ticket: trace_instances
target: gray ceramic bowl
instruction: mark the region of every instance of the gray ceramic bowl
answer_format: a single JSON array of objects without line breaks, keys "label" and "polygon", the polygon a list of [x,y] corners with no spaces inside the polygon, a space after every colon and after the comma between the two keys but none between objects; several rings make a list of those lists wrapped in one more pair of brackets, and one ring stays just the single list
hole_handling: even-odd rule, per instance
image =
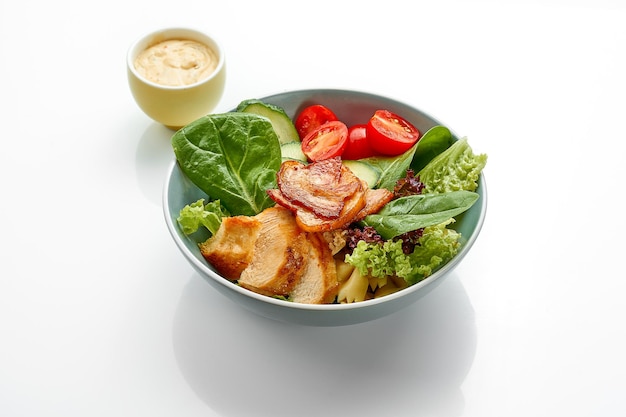
[{"label": "gray ceramic bowl", "polygon": [[[258,314],[275,320],[313,326],[340,326],[370,321],[393,313],[415,302],[435,288],[461,261],[469,251],[478,236],[485,218],[487,197],[484,175],[481,176],[478,191],[480,198],[467,212],[458,217],[455,227],[464,237],[463,246],[454,258],[428,278],[410,287],[383,297],[351,304],[311,305],[293,303],[260,295],[240,287],[221,277],[202,256],[195,241],[184,235],[178,227],[176,220],[181,209],[188,204],[207,196],[187,179],[174,160],[168,171],[163,194],[164,212],[167,226],[178,248],[196,271],[214,288],[233,301]],[[423,133],[433,126],[442,124],[423,112],[403,103],[387,98],[367,93],[341,90],[304,90],[282,93],[262,98],[266,102],[281,106],[291,118],[309,104],[326,104],[347,124],[362,123],[377,109],[384,108],[401,115],[410,121]]]}]

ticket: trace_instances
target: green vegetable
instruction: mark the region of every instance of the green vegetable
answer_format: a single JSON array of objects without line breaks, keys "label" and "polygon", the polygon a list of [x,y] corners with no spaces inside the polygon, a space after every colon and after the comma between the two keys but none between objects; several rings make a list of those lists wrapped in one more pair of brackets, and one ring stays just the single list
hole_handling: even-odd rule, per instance
[{"label": "green vegetable", "polygon": [[402,278],[410,284],[414,284],[429,276],[455,256],[458,251],[460,235],[455,231],[446,227],[453,219],[446,222],[425,228],[422,236],[419,240],[420,245],[415,247],[414,252],[408,255],[403,253],[401,240],[388,240],[383,243],[367,243],[363,241],[359,242],[353,252],[345,257],[345,261],[359,269],[361,274],[380,278],[395,275]]},{"label": "green vegetable", "polygon": [[307,162],[307,158],[303,152],[302,153],[301,142],[299,141],[290,142],[281,144],[281,154],[283,160],[290,159],[299,160],[297,161]]},{"label": "green vegetable", "polygon": [[425,133],[420,139],[416,148],[412,161],[410,165],[414,172],[418,172],[425,166],[435,157],[450,147],[453,143],[452,135],[449,129],[443,126],[434,126]]},{"label": "green vegetable", "polygon": [[409,276],[403,277],[409,284],[413,284],[427,277],[436,271],[440,267],[444,265],[457,254],[460,244],[461,235],[453,229],[447,228],[447,225],[454,222],[454,218],[448,221],[434,226],[425,228],[422,236],[420,239],[420,244],[409,257],[412,265],[414,265],[412,272]]},{"label": "green vegetable", "polygon": [[371,166],[380,173],[378,182],[375,188],[385,188],[392,191],[398,179],[402,178],[406,175],[406,171],[409,167],[417,146],[419,142],[403,154],[392,157],[376,156],[365,158],[358,160],[370,165]]},{"label": "green vegetable", "polygon": [[213,200],[220,200],[221,204],[233,215],[255,215],[274,204],[267,194],[266,189],[276,188],[276,175],[281,163],[281,152],[279,142],[271,123],[267,118],[253,114],[233,112],[229,113],[209,115],[192,122],[175,133],[172,138],[172,144],[178,163],[187,177]]},{"label": "green vegetable", "polygon": [[347,167],[360,179],[366,182],[369,188],[375,188],[378,184],[381,173],[378,169],[363,160],[343,160],[343,164]]},{"label": "green vegetable", "polygon": [[298,133],[292,121],[282,108],[262,101],[257,99],[248,99],[240,103],[237,108],[237,112],[243,112],[255,114],[266,117],[270,120],[281,144],[300,141]]},{"label": "green vegetable", "polygon": [[382,243],[368,243],[361,239],[351,254],[345,255],[345,262],[356,267],[363,276],[371,276],[381,278],[387,276],[396,275],[403,278],[410,275],[412,271],[409,257],[403,253],[401,240],[395,241],[389,240]]},{"label": "green vegetable", "polygon": [[487,154],[475,155],[470,147],[466,138],[457,141],[451,146],[433,159],[418,173],[420,180],[425,186],[425,193],[443,193],[451,191],[464,190],[475,191],[478,185],[479,176],[487,161]]},{"label": "green vegetable", "polygon": [[360,161],[366,162],[380,172],[380,177],[375,188],[385,188],[392,191],[397,181],[405,176],[407,169],[412,168],[416,173],[428,162],[438,154],[442,152],[452,144],[452,136],[449,130],[443,126],[434,126],[423,134],[419,141],[407,151],[400,155],[392,157],[377,156],[361,159]]},{"label": "green vegetable", "polygon": [[442,223],[455,216],[469,209],[478,199],[479,195],[473,192],[460,190],[441,194],[425,194],[408,196],[393,200],[383,207],[378,213],[366,216],[361,223],[375,228],[378,233],[385,239],[390,239],[404,233]]},{"label": "green vegetable", "polygon": [[219,228],[221,224],[222,217],[229,216],[229,212],[222,207],[219,200],[212,201],[205,205],[203,199],[199,200],[186,206],[180,211],[177,221],[183,232],[187,235],[194,233],[203,225],[211,234],[215,234]]}]

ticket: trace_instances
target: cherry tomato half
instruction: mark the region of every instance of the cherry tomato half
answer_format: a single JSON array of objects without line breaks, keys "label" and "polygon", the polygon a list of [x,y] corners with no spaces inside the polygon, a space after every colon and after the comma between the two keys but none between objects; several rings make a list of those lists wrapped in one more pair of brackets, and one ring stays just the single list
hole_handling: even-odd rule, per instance
[{"label": "cherry tomato half", "polygon": [[300,112],[295,120],[294,124],[301,140],[309,133],[313,130],[327,122],[338,120],[337,116],[328,108],[319,104],[312,105],[305,108]]},{"label": "cherry tomato half", "polygon": [[367,137],[366,130],[366,124],[356,124],[358,125],[351,126],[348,131],[348,138],[346,147],[342,155],[342,159],[353,160],[374,156],[376,153],[372,148]]},{"label": "cherry tomato half", "polygon": [[421,134],[415,127],[403,118],[387,110],[377,110],[367,123],[367,137],[372,148],[378,153],[391,156],[399,155],[406,151],[418,141]]},{"label": "cherry tomato half", "polygon": [[310,161],[318,161],[341,156],[347,144],[348,132],[348,128],[343,122],[337,121],[329,121],[318,127],[314,130],[308,133],[302,141],[302,151],[307,156]]}]

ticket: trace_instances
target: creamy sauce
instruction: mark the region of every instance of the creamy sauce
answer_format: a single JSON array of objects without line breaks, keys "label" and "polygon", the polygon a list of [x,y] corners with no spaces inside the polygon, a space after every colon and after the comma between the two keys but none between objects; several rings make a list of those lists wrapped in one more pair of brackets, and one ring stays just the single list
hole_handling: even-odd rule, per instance
[{"label": "creamy sauce", "polygon": [[148,80],[166,86],[179,86],[190,85],[208,77],[216,70],[218,58],[214,51],[206,45],[192,40],[166,40],[150,47],[140,53],[135,60],[135,67],[139,74]]}]

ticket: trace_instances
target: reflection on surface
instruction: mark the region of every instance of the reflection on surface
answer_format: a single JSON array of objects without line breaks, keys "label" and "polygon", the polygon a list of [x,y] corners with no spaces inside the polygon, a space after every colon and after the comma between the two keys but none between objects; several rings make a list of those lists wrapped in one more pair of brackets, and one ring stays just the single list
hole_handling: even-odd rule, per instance
[{"label": "reflection on surface", "polygon": [[397,416],[458,416],[462,414],[464,402],[460,387],[473,361],[476,344],[476,334],[473,309],[459,279],[453,272],[438,288],[403,311],[373,322],[343,327],[306,327],[275,322],[249,312],[217,293],[196,274],[192,277],[183,292],[173,324],[174,349],[181,372],[197,395],[212,409],[224,416],[314,416],[328,413],[346,416],[390,415]]},{"label": "reflection on surface", "polygon": [[136,154],[136,169],[138,184],[141,190],[148,200],[160,207],[162,204],[162,194],[164,181],[167,173],[167,169],[174,157],[170,139],[174,132],[162,125],[157,123],[151,123],[142,136],[138,144]]}]

